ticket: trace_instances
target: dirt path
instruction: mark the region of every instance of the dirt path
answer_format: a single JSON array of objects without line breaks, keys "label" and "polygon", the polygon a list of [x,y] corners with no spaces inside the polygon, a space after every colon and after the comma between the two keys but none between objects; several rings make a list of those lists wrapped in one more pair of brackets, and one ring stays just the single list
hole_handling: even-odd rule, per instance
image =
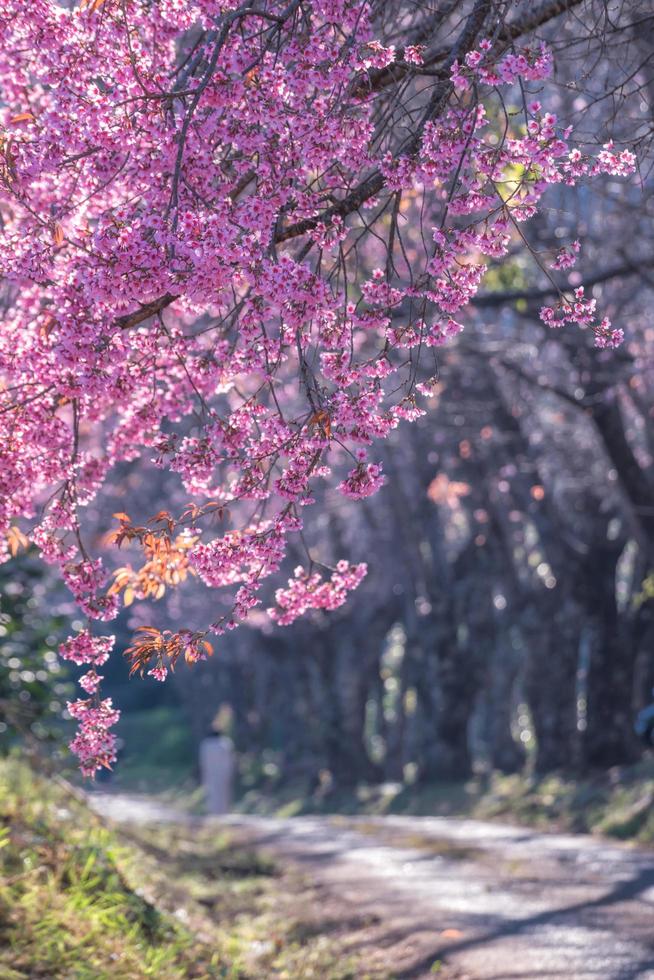
[{"label": "dirt path", "polygon": [[[395,817],[371,818],[306,817],[278,819],[233,815],[219,822],[234,828],[262,849],[296,863],[322,887],[326,908],[367,915],[381,924],[374,941],[384,946],[398,978],[456,977],[476,980],[654,980],[654,853],[585,836],[540,833],[501,824],[446,818]],[[138,799],[98,794],[93,805],[113,819],[143,821],[181,817]],[[442,961],[440,972],[433,964]]]}]

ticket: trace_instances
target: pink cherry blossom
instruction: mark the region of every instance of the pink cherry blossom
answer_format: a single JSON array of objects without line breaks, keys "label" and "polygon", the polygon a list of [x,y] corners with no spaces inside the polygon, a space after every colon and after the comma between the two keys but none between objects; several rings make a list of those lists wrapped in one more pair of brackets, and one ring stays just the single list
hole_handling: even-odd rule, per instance
[{"label": "pink cherry blossom", "polygon": [[[415,398],[431,390],[418,376],[420,355],[458,335],[491,263],[505,258],[551,186],[568,185],[603,174],[625,178],[635,170],[634,154],[608,144],[593,158],[571,145],[555,116],[529,97],[523,124],[510,122],[499,145],[492,124],[502,87],[540,85],[552,72],[552,55],[546,44],[515,44],[509,52],[485,38],[468,41],[437,81],[443,95],[410,136],[380,138],[375,83],[386,74],[406,73],[415,98],[432,76],[421,68],[430,47],[386,45],[376,35],[375,7],[366,0],[315,0],[309,5],[268,0],[254,6],[204,0],[62,5],[48,0],[5,0],[2,9],[0,188],[0,268],[6,298],[0,356],[0,532],[19,521],[88,620],[109,621],[133,598],[156,598],[191,575],[226,594],[229,611],[202,630],[152,635],[138,643],[139,665],[159,681],[168,675],[164,656],[205,657],[205,634],[236,628],[263,602],[287,559],[289,539],[301,532],[320,483],[330,482],[349,499],[368,498],[386,481],[379,464],[367,461],[368,447],[424,412]],[[116,548],[125,542],[144,553],[142,567],[115,570],[87,529],[88,508],[120,467],[140,461],[175,475],[191,501],[184,511],[140,525],[121,512],[109,537]],[[114,640],[84,630],[61,645],[62,657],[92,667],[79,683],[92,696],[69,707],[81,728],[72,745],[86,774],[116,759],[111,728],[119,714],[100,698],[96,667],[107,660]],[[277,592],[271,618],[282,625],[309,609],[336,609],[364,575],[364,566],[344,563],[327,580],[301,571]],[[378,245],[378,202],[394,203],[399,221],[412,217],[404,192],[426,199],[422,243],[408,274],[399,274]],[[547,326],[577,325],[592,330],[598,347],[615,347],[623,336],[579,289],[540,311]],[[554,268],[569,269],[579,244],[562,245]],[[371,260],[360,261],[355,244],[369,230]],[[344,458],[357,462],[344,476]]]},{"label": "pink cherry blossom", "polygon": [[319,573],[309,573],[301,565],[295,569],[294,577],[285,589],[280,589],[275,593],[276,607],[269,610],[270,617],[279,625],[289,625],[310,609],[334,610],[346,601],[348,592],[356,588],[365,576],[368,567],[364,564],[351,565],[341,560],[328,580],[324,581]]},{"label": "pink cherry blossom", "polygon": [[114,708],[111,699],[96,702],[90,700],[78,700],[67,704],[69,714],[79,722],[78,733],[69,745],[71,751],[78,756],[83,775],[92,777],[99,768],[110,768],[116,760],[116,736],[108,730],[119,721],[120,712]]},{"label": "pink cherry blossom", "polygon": [[115,640],[113,636],[94,637],[85,629],[67,639],[59,648],[59,653],[62,659],[68,660],[78,665],[87,664],[98,666],[106,662],[109,658]]}]

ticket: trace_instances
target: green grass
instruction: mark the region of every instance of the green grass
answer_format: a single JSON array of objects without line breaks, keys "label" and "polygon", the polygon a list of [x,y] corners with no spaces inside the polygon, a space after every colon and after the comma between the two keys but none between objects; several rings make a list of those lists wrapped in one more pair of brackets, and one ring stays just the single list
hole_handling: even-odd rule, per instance
[{"label": "green grass", "polygon": [[553,775],[539,779],[520,777],[495,777],[488,790],[476,802],[472,810],[474,815],[482,817],[503,817],[544,829],[558,829],[580,832],[596,833],[650,845],[654,843],[654,763],[649,759],[632,766],[619,767],[578,780],[562,775]]},{"label": "green grass", "polygon": [[26,765],[15,760],[0,760],[0,977],[4,980],[31,978],[78,980],[130,980],[151,977],[173,980],[189,977],[208,978],[228,975],[210,945],[199,943],[192,931],[153,904],[141,885],[142,869],[139,853],[127,848],[63,785],[34,775]]},{"label": "green grass", "polygon": [[[230,963],[229,977],[240,980],[363,980],[387,980],[387,970],[370,971],[362,968],[359,957],[349,953],[347,947],[353,935],[369,923],[348,917],[339,901],[337,916],[325,905],[325,897],[296,870],[278,867],[269,859],[253,850],[233,832],[219,832],[208,823],[182,827],[166,824],[153,827],[133,827],[128,831],[130,838],[156,862],[165,888],[172,881],[191,904],[204,912],[202,931],[209,930],[215,947]],[[161,901],[171,899],[162,892]]]},{"label": "green grass", "polygon": [[353,948],[362,946],[371,922],[348,911],[338,896],[330,901],[296,870],[277,867],[242,840],[207,823],[110,828],[87,808],[80,793],[64,782],[36,775],[23,761],[0,758],[0,980],[184,980],[220,978],[246,980],[388,980],[385,964],[371,968]]}]

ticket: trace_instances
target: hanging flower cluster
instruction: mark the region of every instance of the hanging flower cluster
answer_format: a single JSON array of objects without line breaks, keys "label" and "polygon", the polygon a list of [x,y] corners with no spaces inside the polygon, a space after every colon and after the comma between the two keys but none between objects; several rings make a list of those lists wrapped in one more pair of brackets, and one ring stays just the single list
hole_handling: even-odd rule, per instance
[{"label": "hanging flower cluster", "polygon": [[82,773],[92,777],[99,768],[110,768],[116,760],[116,735],[109,730],[119,721],[120,712],[114,708],[110,698],[99,700],[98,692],[102,676],[97,673],[96,668],[108,660],[114,644],[114,638],[110,636],[93,637],[88,630],[83,630],[60,645],[59,652],[61,657],[78,665],[90,665],[90,670],[79,678],[79,684],[90,697],[67,703],[68,712],[79,724],[78,733],[69,746],[72,752],[78,756]]},{"label": "hanging flower cluster", "polygon": [[[363,0],[263,0],[255,5],[213,0],[60,4],[51,0],[6,0],[0,13],[4,41],[0,61],[0,274],[4,281],[6,311],[0,343],[0,528],[8,532],[17,517],[90,619],[111,620],[125,599],[155,597],[193,573],[210,587],[232,589],[232,611],[198,632],[133,644],[136,666],[163,681],[169,656],[202,657],[206,635],[237,627],[261,601],[258,593],[283,562],[289,536],[300,531],[317,482],[353,459],[337,489],[348,498],[366,498],[385,482],[369,448],[404,420],[420,416],[415,394],[428,390],[417,375],[417,354],[456,335],[489,264],[507,255],[519,224],[533,216],[547,187],[606,173],[625,177],[634,167],[633,155],[607,146],[594,160],[571,148],[554,115],[530,102],[523,125],[510,125],[502,139],[481,99],[500,86],[543,81],[551,71],[551,55],[543,44],[506,53],[463,32],[464,56],[447,63],[435,85],[414,89],[424,108],[411,140],[379,131],[374,80],[401,56],[375,39],[372,4]],[[85,543],[79,510],[96,497],[116,465],[141,458],[178,475],[193,502],[185,512],[137,525],[121,512],[117,536],[144,548],[146,562],[137,573],[128,566],[111,575]],[[393,202],[399,216],[419,192],[427,202],[429,255],[417,251],[410,277],[359,260],[355,244]],[[64,645],[63,656],[93,665],[82,686],[93,697],[69,708],[82,727],[73,745],[87,773],[116,755],[109,728],[118,715],[108,701],[99,701],[97,667],[108,647],[85,632]],[[360,583],[366,566],[339,566],[326,580],[299,573],[278,593],[273,619],[286,624],[308,609],[334,609]],[[615,345],[620,335],[581,293],[542,311],[545,323],[590,326],[600,346]],[[421,70],[423,48],[407,46],[401,54],[402,71]]]},{"label": "hanging flower cluster", "polygon": [[307,572],[301,565],[294,570],[294,577],[285,589],[278,589],[275,594],[276,606],[269,610],[270,617],[279,625],[289,625],[310,609],[334,610],[346,601],[348,592],[356,588],[365,577],[366,571],[366,564],[351,565],[345,561],[340,561],[335,570],[328,580],[323,580],[320,574]]}]

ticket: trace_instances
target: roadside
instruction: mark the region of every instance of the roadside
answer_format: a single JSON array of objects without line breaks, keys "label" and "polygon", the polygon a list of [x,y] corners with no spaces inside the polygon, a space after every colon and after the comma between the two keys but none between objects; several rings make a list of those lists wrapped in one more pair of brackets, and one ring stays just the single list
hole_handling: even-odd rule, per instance
[{"label": "roadside", "polygon": [[[292,980],[315,976],[391,977],[402,980],[440,976],[487,980],[654,980],[654,862],[650,852],[581,835],[544,834],[533,830],[474,820],[386,816],[353,818],[316,816],[285,819],[236,815],[223,819],[211,818],[202,825],[209,838],[226,830],[264,855],[269,854],[278,866],[295,869],[310,892],[295,892],[318,933],[335,937],[339,968],[346,955],[357,957],[345,967],[354,973],[309,973],[298,963],[285,976]],[[141,821],[144,814],[130,797],[96,797],[92,804],[115,819]],[[260,977],[279,976],[262,970]]]},{"label": "roadside", "polygon": [[265,980],[390,980],[387,969],[364,969],[356,947],[359,937],[380,926],[367,914],[324,900],[324,889],[283,857],[278,862],[260,853],[238,827],[217,826],[171,811],[149,801],[126,800],[132,824],[116,824],[90,811],[83,794],[65,782],[38,776],[18,759],[0,759],[0,980]]},{"label": "roadside", "polygon": [[[281,817],[303,814],[389,814],[453,816],[503,820],[548,830],[599,833],[616,838],[654,844],[654,752],[649,752],[639,763],[579,776],[559,772],[540,777],[526,773],[507,775],[497,772],[482,772],[467,780],[429,785],[394,783],[361,786],[346,791],[330,785],[328,776],[309,792],[306,781],[286,781],[279,774],[284,772],[283,761],[273,764],[270,777],[248,752],[239,757],[238,799],[235,806],[240,812]],[[202,813],[202,792],[195,777],[196,754],[184,718],[179,709],[163,708],[125,715],[120,724],[126,748],[108,787],[113,791],[131,794],[154,795],[166,803],[196,813]]]},{"label": "roadside", "polygon": [[359,787],[356,791],[321,790],[306,796],[301,786],[264,787],[246,792],[236,806],[243,813],[284,817],[300,815],[336,813],[344,814],[446,816],[501,820],[546,830],[600,834],[645,844],[654,844],[654,759],[651,755],[640,763],[599,772],[577,779],[565,774],[552,774],[541,777],[522,774],[506,775],[496,772],[477,776],[466,781],[425,786],[394,784]]}]

